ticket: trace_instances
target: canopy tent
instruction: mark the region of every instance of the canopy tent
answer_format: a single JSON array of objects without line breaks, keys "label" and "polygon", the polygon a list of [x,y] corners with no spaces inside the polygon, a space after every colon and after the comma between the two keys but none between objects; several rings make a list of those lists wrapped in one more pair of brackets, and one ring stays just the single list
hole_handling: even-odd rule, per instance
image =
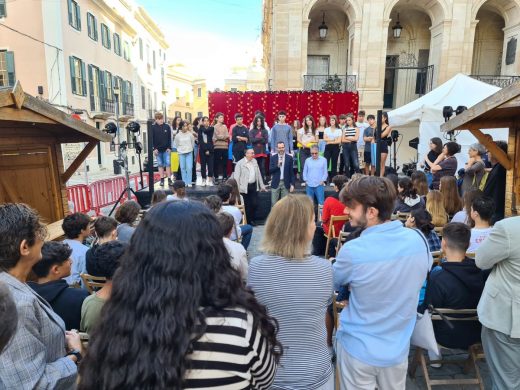
[{"label": "canopy tent", "polygon": [[[460,73],[425,95],[403,106],[388,113],[390,125],[394,128],[410,124],[419,121],[419,161],[422,161],[429,150],[429,140],[435,136],[447,141],[447,134],[442,132],[440,128],[444,121],[443,112],[443,106],[451,106],[455,108],[461,106],[471,107],[500,90],[499,88],[477,80]],[[469,132],[456,132],[456,140],[461,146],[461,153],[456,154],[460,169],[468,159],[467,152],[470,145],[479,141]],[[494,140],[508,140],[508,129],[494,129],[492,133]],[[483,133],[490,133],[486,129]]]}]

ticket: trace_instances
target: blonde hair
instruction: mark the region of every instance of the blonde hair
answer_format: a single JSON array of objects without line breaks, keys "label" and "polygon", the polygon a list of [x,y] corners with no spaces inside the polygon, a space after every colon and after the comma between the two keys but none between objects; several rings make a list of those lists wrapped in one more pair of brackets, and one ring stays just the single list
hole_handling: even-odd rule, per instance
[{"label": "blonde hair", "polygon": [[439,190],[433,190],[428,193],[426,203],[426,210],[431,214],[432,218],[432,222],[435,227],[443,227],[447,222],[447,215],[444,206],[444,201],[443,196]]},{"label": "blonde hair", "polygon": [[311,241],[307,238],[308,226],[314,218],[314,207],[313,203],[308,196],[299,194],[289,194],[276,203],[272,209],[269,215],[266,223],[264,236],[261,245],[261,249],[268,254],[275,255],[290,259],[302,259],[309,255]]},{"label": "blonde hair", "polygon": [[157,120],[163,119],[164,117],[163,113],[161,112],[157,112],[154,114],[154,118]]}]

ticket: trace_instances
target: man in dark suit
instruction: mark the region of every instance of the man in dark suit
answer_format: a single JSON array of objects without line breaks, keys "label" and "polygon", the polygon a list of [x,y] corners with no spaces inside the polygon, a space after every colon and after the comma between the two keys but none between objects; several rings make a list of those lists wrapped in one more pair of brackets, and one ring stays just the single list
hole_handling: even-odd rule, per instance
[{"label": "man in dark suit", "polygon": [[[506,178],[506,170],[488,150],[488,158],[493,166],[488,175],[483,191],[484,195],[493,199],[495,204],[495,212],[492,219],[493,224],[503,219],[505,211],[505,200]],[[507,154],[507,143],[504,141],[495,141],[495,144]]]},{"label": "man in dark suit", "polygon": [[294,191],[295,177],[293,166],[293,157],[290,155],[285,153],[285,145],[282,141],[277,144],[277,154],[272,155],[270,158],[269,170],[271,177],[271,206],[273,206],[277,201],[285,196],[290,192],[291,193]]}]

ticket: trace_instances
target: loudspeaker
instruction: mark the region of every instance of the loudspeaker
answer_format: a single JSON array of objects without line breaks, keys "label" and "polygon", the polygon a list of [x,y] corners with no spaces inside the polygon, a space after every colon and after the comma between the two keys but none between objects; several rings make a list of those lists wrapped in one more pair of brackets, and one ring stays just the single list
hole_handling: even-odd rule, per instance
[{"label": "loudspeaker", "polygon": [[409,141],[409,146],[412,148],[417,150],[418,149],[419,139],[418,137],[414,138]]},{"label": "loudspeaker", "polygon": [[122,172],[122,167],[124,163],[124,161],[123,160],[119,160],[115,159],[117,160],[113,160],[113,164],[114,174],[117,175],[121,174]]}]

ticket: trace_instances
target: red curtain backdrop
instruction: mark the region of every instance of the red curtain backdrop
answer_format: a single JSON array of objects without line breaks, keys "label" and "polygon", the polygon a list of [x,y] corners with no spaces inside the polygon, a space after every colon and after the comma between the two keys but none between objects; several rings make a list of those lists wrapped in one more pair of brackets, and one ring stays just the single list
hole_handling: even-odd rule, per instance
[{"label": "red curtain backdrop", "polygon": [[214,116],[217,112],[223,112],[225,123],[229,126],[235,123],[234,117],[235,113],[242,113],[244,117],[244,123],[248,126],[253,120],[256,109],[264,112],[267,124],[272,127],[278,111],[282,110],[287,113],[286,123],[291,124],[296,119],[301,121],[308,114],[312,115],[317,123],[319,115],[325,115],[328,121],[329,115],[336,115],[352,113],[357,117],[359,98],[358,94],[353,92],[294,91],[283,91],[255,92],[250,91],[246,92],[210,92],[208,97],[210,121]]}]

